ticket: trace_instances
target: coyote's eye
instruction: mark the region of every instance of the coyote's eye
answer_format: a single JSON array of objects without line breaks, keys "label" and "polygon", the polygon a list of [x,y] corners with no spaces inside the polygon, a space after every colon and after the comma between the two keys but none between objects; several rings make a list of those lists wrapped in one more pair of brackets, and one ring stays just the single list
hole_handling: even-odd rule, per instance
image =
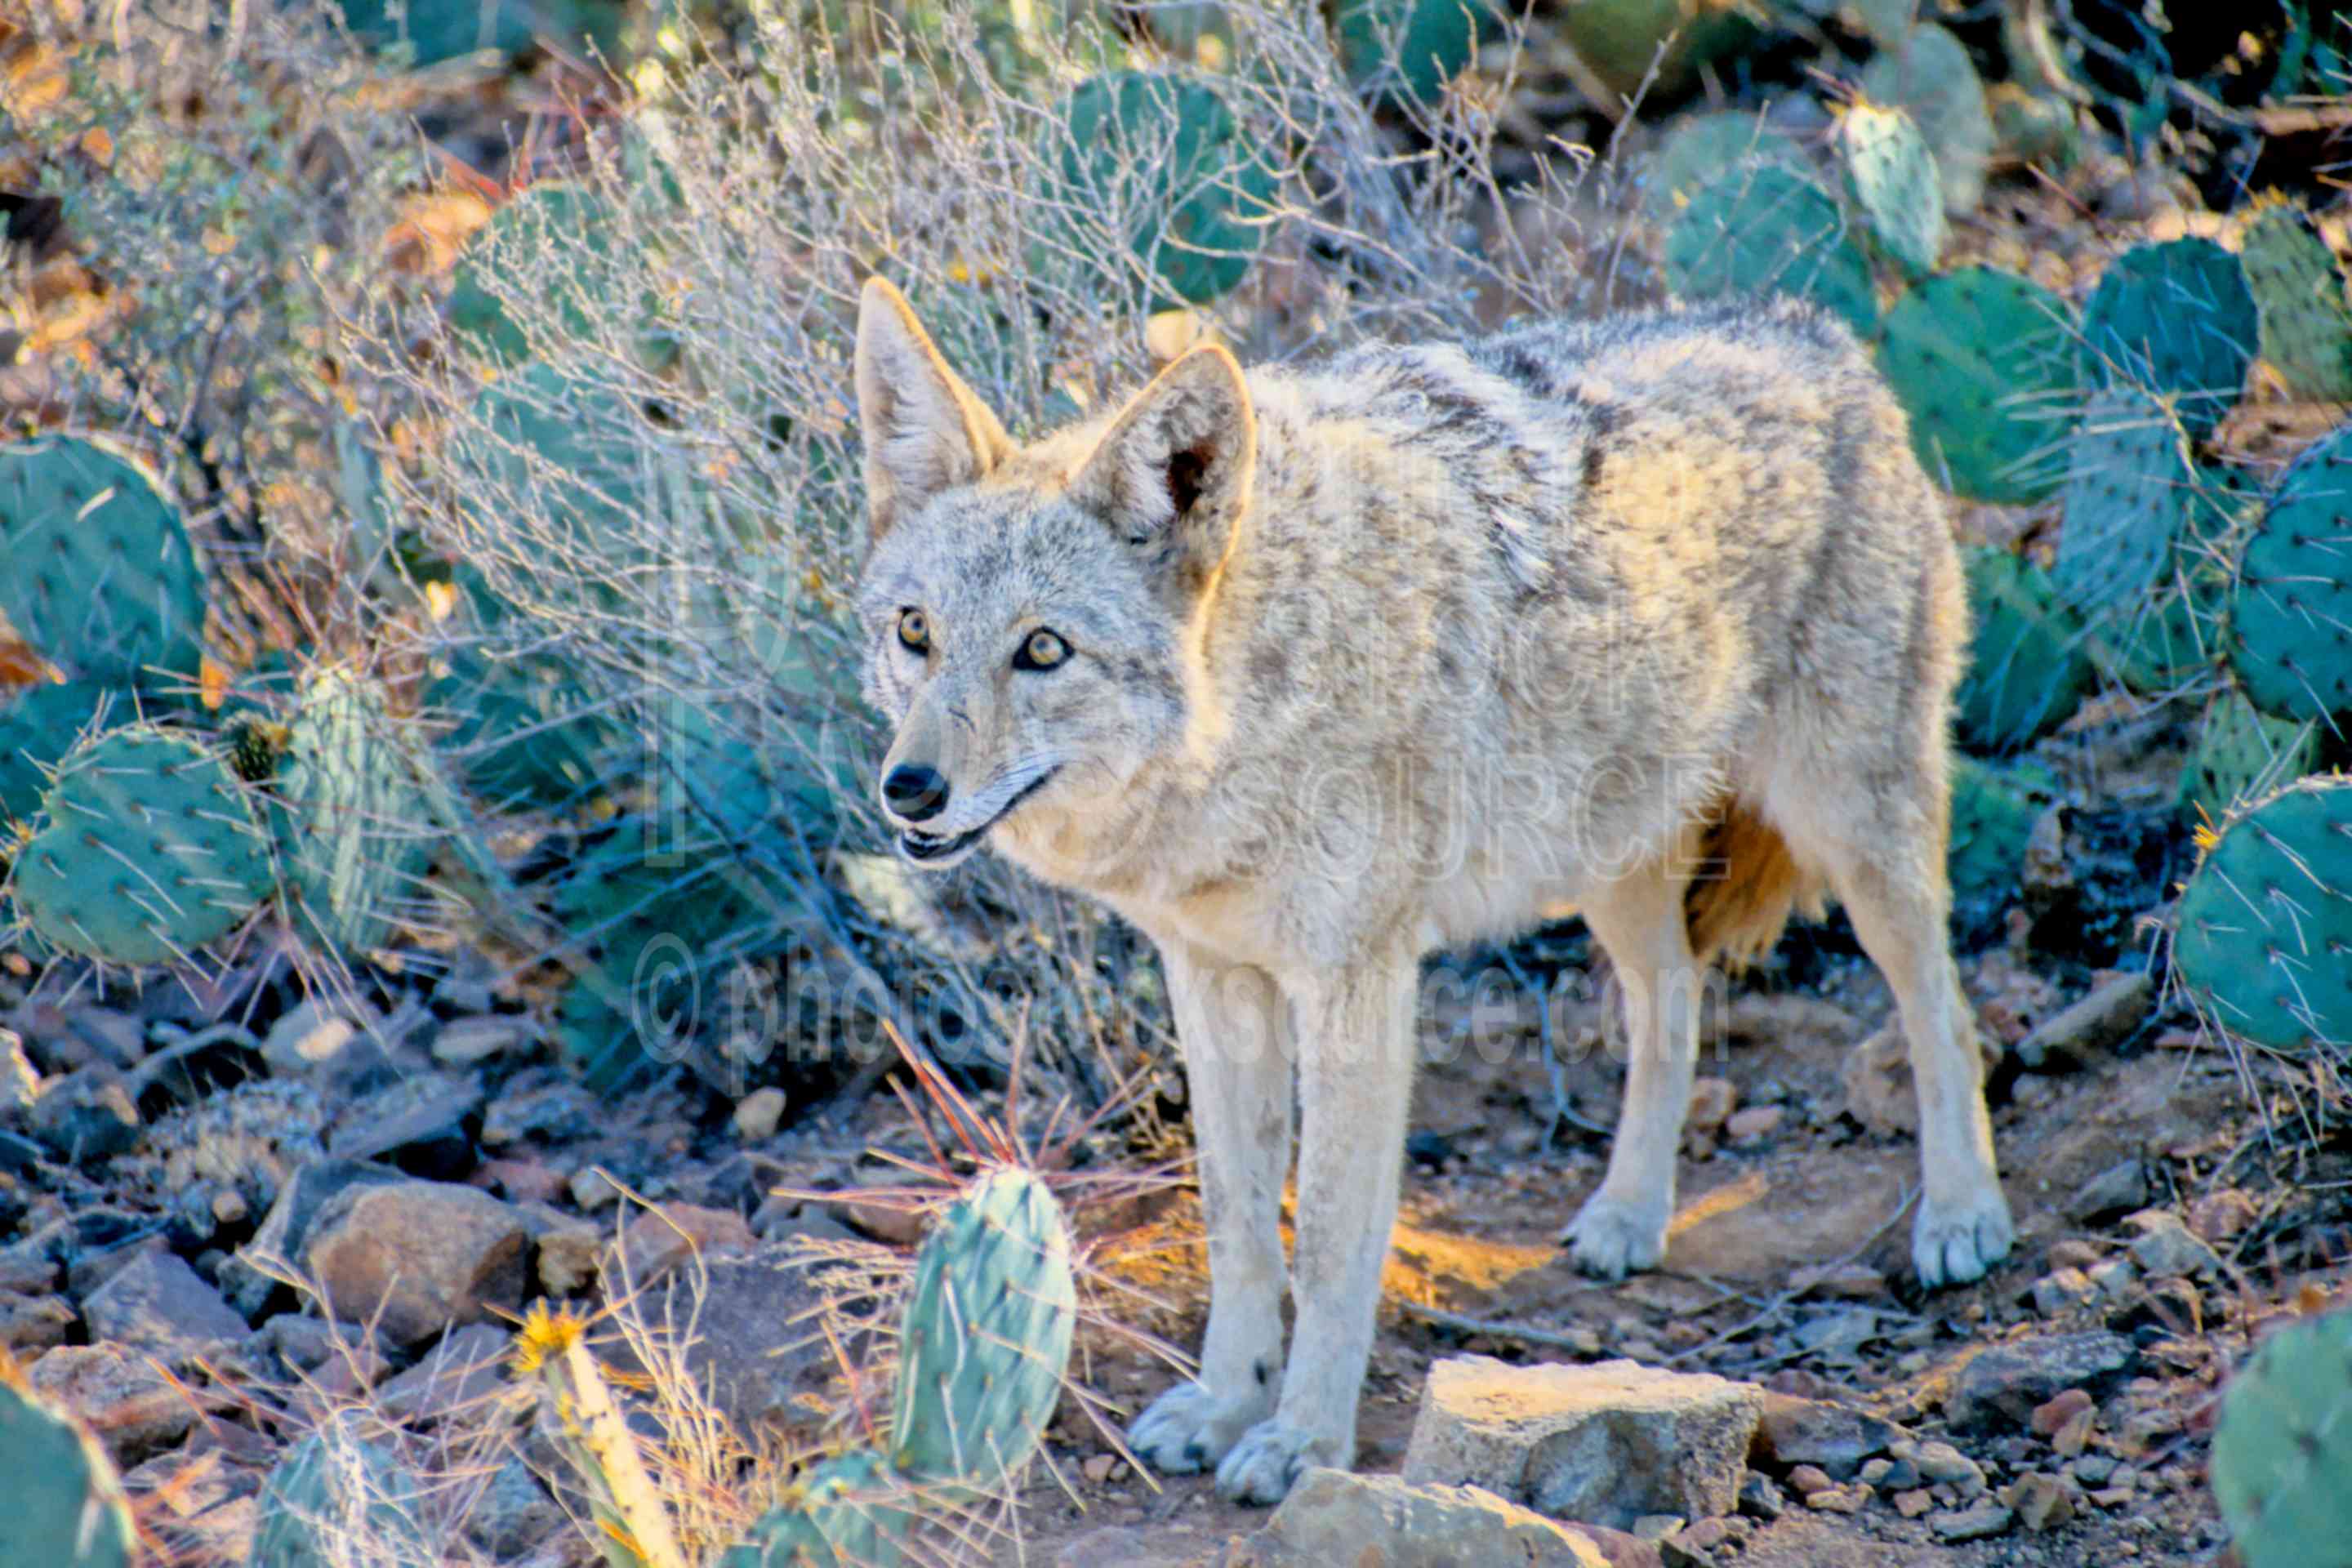
[{"label": "coyote's eye", "polygon": [[1068,657],[1069,649],[1064,640],[1051,630],[1040,629],[1030,635],[1015,656],[1013,665],[1017,670],[1047,670],[1058,666]]},{"label": "coyote's eye", "polygon": [[929,647],[928,619],[920,610],[909,608],[901,612],[898,624],[898,637],[908,649],[919,653],[927,651]]}]

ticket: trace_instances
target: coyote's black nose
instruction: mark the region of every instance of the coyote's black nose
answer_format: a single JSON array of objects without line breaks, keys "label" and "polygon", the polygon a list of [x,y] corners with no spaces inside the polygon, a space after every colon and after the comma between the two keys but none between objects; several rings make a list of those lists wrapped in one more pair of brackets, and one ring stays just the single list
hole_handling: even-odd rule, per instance
[{"label": "coyote's black nose", "polygon": [[901,764],[891,771],[883,782],[883,793],[892,810],[907,820],[918,822],[932,819],[946,806],[950,790],[947,781],[937,770],[923,764]]}]

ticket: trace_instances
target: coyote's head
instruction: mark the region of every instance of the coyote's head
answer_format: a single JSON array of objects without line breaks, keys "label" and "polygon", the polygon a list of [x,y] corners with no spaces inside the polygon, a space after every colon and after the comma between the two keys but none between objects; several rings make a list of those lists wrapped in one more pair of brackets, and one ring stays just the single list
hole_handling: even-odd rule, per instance
[{"label": "coyote's head", "polygon": [[1074,826],[1118,799],[1140,772],[1186,751],[1201,720],[1200,642],[1206,607],[1249,504],[1255,458],[1255,420],[1240,368],[1222,348],[1197,349],[1169,367],[1115,416],[1016,448],[996,418],[949,367],[896,288],[876,278],[864,292],[855,363],[873,543],[858,599],[868,647],[866,694],[898,727],[878,781],[879,800],[907,859],[928,868],[950,866],[1016,813],[1027,823]]}]

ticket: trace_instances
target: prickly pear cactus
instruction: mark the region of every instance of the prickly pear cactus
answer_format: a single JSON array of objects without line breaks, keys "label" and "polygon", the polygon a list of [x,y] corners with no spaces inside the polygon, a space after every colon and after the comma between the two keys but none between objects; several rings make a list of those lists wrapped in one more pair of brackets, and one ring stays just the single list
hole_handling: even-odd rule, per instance
[{"label": "prickly pear cactus", "polygon": [[2172,941],[2172,962],[2202,1014],[2239,1037],[2281,1051],[2342,1050],[2352,1042],[2352,779],[2310,777],[2231,813],[2217,835],[2200,836],[2206,849],[2179,904]]},{"label": "prickly pear cactus", "polygon": [[19,689],[12,696],[0,691],[0,823],[32,820],[47,788],[50,771],[107,708],[113,694],[110,689],[89,681],[72,681],[61,684],[43,683]]},{"label": "prickly pear cactus", "polygon": [[1735,295],[1784,293],[1810,299],[1836,312],[1864,338],[1874,334],[1878,322],[1877,297],[1864,260],[1846,232],[1844,214],[1828,193],[1801,174],[1770,164],[1752,163],[1728,169],[1699,189],[1666,232],[1663,257],[1668,286],[1679,298],[1698,302]]},{"label": "prickly pear cactus", "polygon": [[1467,68],[1475,55],[1479,24],[1492,17],[1486,0],[1340,0],[1333,15],[1334,37],[1350,81],[1360,91],[1375,90],[1392,100],[1425,106],[1434,106],[1447,83]]},{"label": "prickly pear cactus", "polygon": [[2263,715],[2231,688],[2218,694],[2209,705],[2181,782],[2180,805],[2190,820],[2221,820],[2239,799],[2254,790],[2294,780],[2309,771],[2318,756],[2318,726],[2273,719]]},{"label": "prickly pear cactus", "polygon": [[1769,163],[1802,174],[1807,167],[1803,151],[1791,138],[1769,127],[1757,113],[1734,110],[1682,116],[1643,176],[1643,205],[1646,216],[1662,227],[1671,223],[1705,185],[1727,169],[1754,163]]},{"label": "prickly pear cactus", "polygon": [[917,1521],[913,1489],[875,1451],[856,1450],[825,1459],[792,1483],[782,1500],[755,1524],[747,1540],[721,1556],[717,1568],[897,1568],[905,1559],[903,1548]]},{"label": "prickly pear cactus", "polygon": [[73,1420],[37,1399],[16,1379],[11,1369],[0,1368],[0,1455],[7,1456],[0,1475],[0,1537],[8,1543],[7,1562],[50,1568],[121,1568],[132,1561],[136,1534],[120,1479],[103,1447]]},{"label": "prickly pear cactus", "polygon": [[203,579],[178,509],[152,477],[132,462],[82,439],[52,438],[0,449],[0,618],[71,677],[161,692],[191,686],[197,674],[206,604]]},{"label": "prickly pear cactus", "polygon": [[152,964],[177,961],[229,932],[254,908],[269,886],[268,847],[240,784],[224,760],[187,733],[135,723],[95,737],[67,756],[43,802],[44,821],[15,862],[12,883],[16,910],[40,937],[67,951],[121,964]]},{"label": "prickly pear cactus", "polygon": [[1920,22],[1910,26],[1898,43],[1882,48],[1860,73],[1861,90],[1873,102],[1902,108],[1916,124],[1936,162],[1939,186],[1947,212],[1955,216],[1970,213],[1980,204],[1996,138],[1982,84],[1967,48],[1955,35],[1935,23]]},{"label": "prickly pear cactus", "polygon": [[394,921],[415,909],[433,837],[417,743],[392,713],[383,689],[352,669],[322,666],[305,679],[278,773],[278,792],[287,807],[280,834],[299,924],[347,952],[383,946]]},{"label": "prickly pear cactus", "polygon": [[2250,700],[2273,717],[2309,720],[2352,711],[2352,552],[2345,542],[2352,537],[2352,424],[2347,424],[2305,450],[2282,478],[2242,552],[2231,599],[2225,651]]},{"label": "prickly pear cactus", "polygon": [[1956,921],[1968,928],[1983,929],[1992,915],[2017,897],[2025,853],[2036,821],[2060,797],[2059,781],[2045,766],[2028,759],[1995,765],[1956,754],[1951,777],[1951,820],[1947,861]]},{"label": "prickly pear cactus", "polygon": [[1916,123],[1900,109],[1879,107],[1865,100],[1856,101],[1839,116],[1834,136],[1850,194],[1863,209],[1884,247],[1914,275],[1933,271],[1946,236],[1946,215],[1935,161]]},{"label": "prickly pear cactus", "polygon": [[2080,621],[2062,604],[2047,575],[2028,561],[2000,549],[1973,548],[1965,552],[1973,627],[1969,664],[1957,696],[1957,726],[1962,743],[1978,752],[2001,753],[2021,749],[2066,721],[2094,685],[2095,674]]},{"label": "prickly pear cactus", "polygon": [[998,1168],[977,1178],[941,1215],[923,1243],[904,1320],[892,1431],[894,1465],[917,1481],[986,1491],[993,1489],[1025,1465],[1055,1409],[1074,1334],[1076,1301],[1069,1237],[1060,1206],[1041,1182],[1022,1169]]},{"label": "prickly pear cactus", "polygon": [[404,44],[414,50],[414,63],[425,67],[486,47],[513,54],[530,47],[541,34],[560,39],[570,49],[584,52],[592,47],[612,59],[622,44],[625,11],[620,0],[410,0],[396,8],[386,0],[340,0],[328,8],[340,11],[353,34],[370,41]]},{"label": "prickly pear cactus", "polygon": [[2058,298],[2020,276],[1973,266],[1926,280],[1906,292],[1888,313],[1878,360],[1908,415],[1914,447],[1927,472],[1961,497],[2004,504],[2028,504],[2051,495],[2066,472],[2062,437],[2077,405],[2072,311]]},{"label": "prickly pear cactus", "polygon": [[1248,144],[1226,100],[1205,83],[1165,73],[1124,71],[1092,78],[1072,91],[1055,122],[1067,131],[1057,157],[1061,182],[1076,211],[1096,216],[1123,235],[1134,258],[1156,281],[1157,303],[1204,304],[1233,289],[1245,275],[1262,242],[1276,192],[1276,175],[1260,151]]},{"label": "prickly pear cactus", "polygon": [[2183,423],[2201,440],[2238,401],[2256,348],[2260,330],[2254,300],[2238,258],[2208,239],[2192,237],[2135,247],[2111,262],[2084,311],[2084,338],[2093,374],[2128,381],[2171,401]]},{"label": "prickly pear cactus", "polygon": [[2227,1388],[2214,1435],[2210,1464],[2213,1489],[2244,1568],[2352,1568],[2352,1310],[2339,1310],[2281,1327],[2269,1334]]},{"label": "prickly pear cactus", "polygon": [[362,1543],[366,1561],[391,1568],[429,1568],[442,1560],[429,1546],[418,1516],[422,1488],[381,1445],[362,1435],[362,1418],[351,1411],[331,1415],[281,1459],[264,1483],[247,1568],[339,1568],[350,1561],[354,1543]]},{"label": "prickly pear cactus", "polygon": [[2070,447],[2063,525],[2055,563],[2054,578],[2063,600],[2087,617],[2105,617],[2145,600],[2162,580],[2189,514],[2197,476],[2184,431],[2163,405],[2127,384],[2097,394],[2085,410]]},{"label": "prickly pear cactus", "polygon": [[2228,578],[2219,568],[2204,559],[2183,560],[2177,551],[2170,581],[2150,603],[2115,617],[2094,647],[2095,657],[2104,649],[2101,669],[2131,690],[2147,695],[2164,695],[2210,677],[2220,665],[2222,619]]},{"label": "prickly pear cactus", "polygon": [[2240,258],[2258,310],[2260,352],[2295,397],[2320,401],[2352,401],[2352,309],[2347,309],[2343,278],[2329,249],[2302,208],[2282,203],[2263,206],[2245,234]]}]

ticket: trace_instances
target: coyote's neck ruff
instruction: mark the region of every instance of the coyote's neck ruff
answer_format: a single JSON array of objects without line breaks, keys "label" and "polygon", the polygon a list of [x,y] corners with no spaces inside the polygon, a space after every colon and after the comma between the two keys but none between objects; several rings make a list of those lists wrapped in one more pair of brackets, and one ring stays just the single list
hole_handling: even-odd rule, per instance
[{"label": "coyote's neck ruff", "polygon": [[[910,861],[944,866],[987,842],[1044,878],[1103,898],[1160,943],[1192,1080],[1216,1285],[1201,1383],[1171,1393],[1135,1428],[1141,1451],[1164,1468],[1214,1462],[1235,1496],[1277,1497],[1302,1463],[1346,1462],[1403,1137],[1417,960],[1432,947],[1517,931],[1567,903],[1580,908],[1624,980],[1635,1056],[1610,1173],[1570,1231],[1580,1263],[1608,1276],[1657,1261],[1695,1046],[1694,974],[1769,946],[1791,910],[1834,890],[1898,996],[1919,1082],[1927,1191],[1914,1255],[1927,1281],[1973,1278],[2010,1245],[1969,1018],[1944,942],[1945,723],[1965,637],[1965,602],[1939,500],[1911,457],[1902,416],[1842,327],[1802,307],[1759,305],[1526,328],[1465,344],[1361,348],[1317,371],[1243,370],[1220,348],[1184,355],[1113,416],[1019,447],[943,361],[895,290],[877,280],[865,297],[856,367],[874,543],[861,593],[871,700],[898,725],[880,794]],[[1281,1376],[1279,1211],[1296,1059],[1307,1127],[1299,1175],[1298,1348]]]}]

